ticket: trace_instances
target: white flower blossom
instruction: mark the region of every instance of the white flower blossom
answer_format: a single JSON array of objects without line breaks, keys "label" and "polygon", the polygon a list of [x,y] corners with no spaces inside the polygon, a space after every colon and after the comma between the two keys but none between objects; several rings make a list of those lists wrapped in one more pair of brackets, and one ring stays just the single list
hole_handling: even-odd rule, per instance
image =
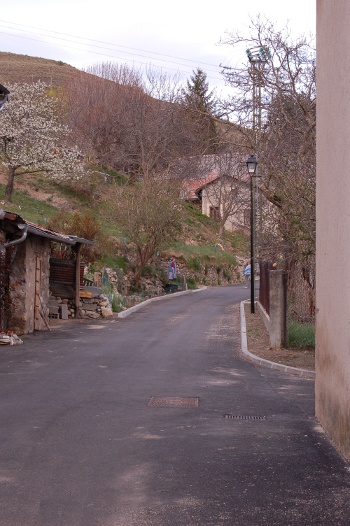
[{"label": "white flower blossom", "polygon": [[6,199],[10,201],[13,187],[13,180],[16,175],[27,173],[39,173],[57,179],[78,179],[87,174],[82,161],[82,155],[77,148],[68,146],[68,140],[70,132],[69,128],[59,122],[56,111],[56,99],[48,94],[48,86],[41,82],[26,84],[9,86],[10,93],[9,100],[0,115],[0,157],[3,165],[7,167],[8,175],[8,185],[6,191]]}]

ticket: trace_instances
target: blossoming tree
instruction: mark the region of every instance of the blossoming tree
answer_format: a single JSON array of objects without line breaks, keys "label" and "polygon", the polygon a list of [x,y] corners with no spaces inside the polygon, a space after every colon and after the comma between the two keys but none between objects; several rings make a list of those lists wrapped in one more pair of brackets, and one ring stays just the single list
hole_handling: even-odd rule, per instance
[{"label": "blossoming tree", "polygon": [[8,87],[11,93],[9,102],[0,114],[0,159],[7,172],[7,184],[5,194],[5,201],[11,201],[14,185],[15,177],[25,174],[39,174],[60,180],[76,178],[81,178],[86,174],[80,152],[68,143],[70,132],[69,128],[59,122],[55,98],[49,94],[48,86],[41,82],[30,84],[17,84]]}]

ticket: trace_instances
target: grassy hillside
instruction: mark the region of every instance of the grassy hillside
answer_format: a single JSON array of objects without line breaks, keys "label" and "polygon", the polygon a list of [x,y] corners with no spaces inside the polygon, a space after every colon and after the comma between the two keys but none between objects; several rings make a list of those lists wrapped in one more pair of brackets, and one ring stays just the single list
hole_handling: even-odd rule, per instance
[{"label": "grassy hillside", "polygon": [[[11,203],[4,203],[6,177],[0,174],[0,207],[18,214],[26,219],[45,226],[57,225],[56,230],[61,231],[60,216],[68,217],[75,212],[82,215],[92,211],[101,227],[102,235],[113,241],[104,243],[105,249],[93,266],[96,271],[106,265],[113,268],[121,265],[121,258],[127,255],[126,259],[130,264],[127,270],[131,269],[134,258],[133,247],[128,245],[108,213],[110,205],[109,196],[112,182],[106,182],[102,173],[95,172],[88,184],[81,187],[53,183],[45,179],[22,177],[16,181],[16,186]],[[240,233],[226,233],[223,250],[217,246],[219,241],[217,224],[209,218],[201,214],[199,210],[190,205],[184,205],[181,234],[163,249],[157,259],[158,264],[164,268],[169,257],[175,256],[183,272],[198,283],[228,283],[237,281],[241,262],[245,259],[249,251],[248,239]],[[65,232],[73,235],[77,232]]]},{"label": "grassy hillside", "polygon": [[[111,185],[120,175],[98,167],[87,182],[71,184],[63,183],[57,184],[39,176],[34,177],[24,176],[16,179],[12,203],[3,203],[6,178],[0,171],[0,207],[17,213],[26,219],[42,225],[57,226],[56,230],[62,231],[62,217],[67,218],[75,212],[83,216],[89,211],[93,213],[101,227],[102,234],[107,242],[101,244],[102,250],[95,265],[96,270],[106,264],[111,267],[123,266],[126,273],[132,269],[134,258],[133,247],[129,246],[108,214],[110,207],[109,197]],[[201,283],[228,283],[237,280],[240,263],[246,258],[249,251],[247,238],[240,234],[226,234],[223,251],[217,246],[219,242],[217,224],[189,205],[185,205],[183,213],[183,224],[182,233],[156,257],[152,264],[164,267],[171,254],[176,257],[182,272],[192,279]],[[55,86],[64,86],[75,75],[82,73],[63,62],[9,53],[0,53],[0,83],[6,86],[14,83],[33,82],[40,80]],[[73,231],[64,233],[77,234]],[[83,237],[89,237],[88,233]]]},{"label": "grassy hillside", "polygon": [[15,83],[28,83],[35,82],[40,80],[48,84],[56,86],[64,86],[70,77],[74,76],[78,71],[77,69],[60,61],[51,60],[35,57],[10,53],[0,52],[0,83],[6,86]]}]

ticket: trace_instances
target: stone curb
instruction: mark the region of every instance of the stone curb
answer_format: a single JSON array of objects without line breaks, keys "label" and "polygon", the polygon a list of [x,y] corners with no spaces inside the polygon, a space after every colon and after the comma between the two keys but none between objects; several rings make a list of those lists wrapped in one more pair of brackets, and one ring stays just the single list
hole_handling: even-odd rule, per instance
[{"label": "stone curb", "polygon": [[251,361],[260,365],[265,366],[271,369],[276,369],[282,372],[286,372],[304,378],[315,379],[315,371],[288,366],[274,362],[258,357],[248,351],[247,338],[246,323],[244,307],[244,301],[242,301],[240,305],[241,334],[241,349],[243,354]]},{"label": "stone curb", "polygon": [[172,297],[178,296],[186,294],[200,292],[198,291],[204,290],[208,287],[204,286],[203,286],[197,289],[194,289],[172,293],[166,295],[154,297],[144,301],[124,311],[118,313],[118,318],[124,318],[128,316],[142,307],[153,301],[158,301],[168,299]]}]

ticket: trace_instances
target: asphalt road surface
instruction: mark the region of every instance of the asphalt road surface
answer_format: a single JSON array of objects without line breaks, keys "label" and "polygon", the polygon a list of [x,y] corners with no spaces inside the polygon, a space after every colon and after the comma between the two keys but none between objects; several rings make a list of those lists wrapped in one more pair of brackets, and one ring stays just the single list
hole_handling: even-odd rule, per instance
[{"label": "asphalt road surface", "polygon": [[239,302],[250,293],[240,285],[205,290],[150,303],[124,319],[60,322],[53,331],[26,336],[24,346],[0,347],[0,526],[7,526],[284,526],[301,525],[348,526],[350,522],[350,475],[348,466],[328,441],[314,417],[314,382],[251,364],[240,356]]}]

